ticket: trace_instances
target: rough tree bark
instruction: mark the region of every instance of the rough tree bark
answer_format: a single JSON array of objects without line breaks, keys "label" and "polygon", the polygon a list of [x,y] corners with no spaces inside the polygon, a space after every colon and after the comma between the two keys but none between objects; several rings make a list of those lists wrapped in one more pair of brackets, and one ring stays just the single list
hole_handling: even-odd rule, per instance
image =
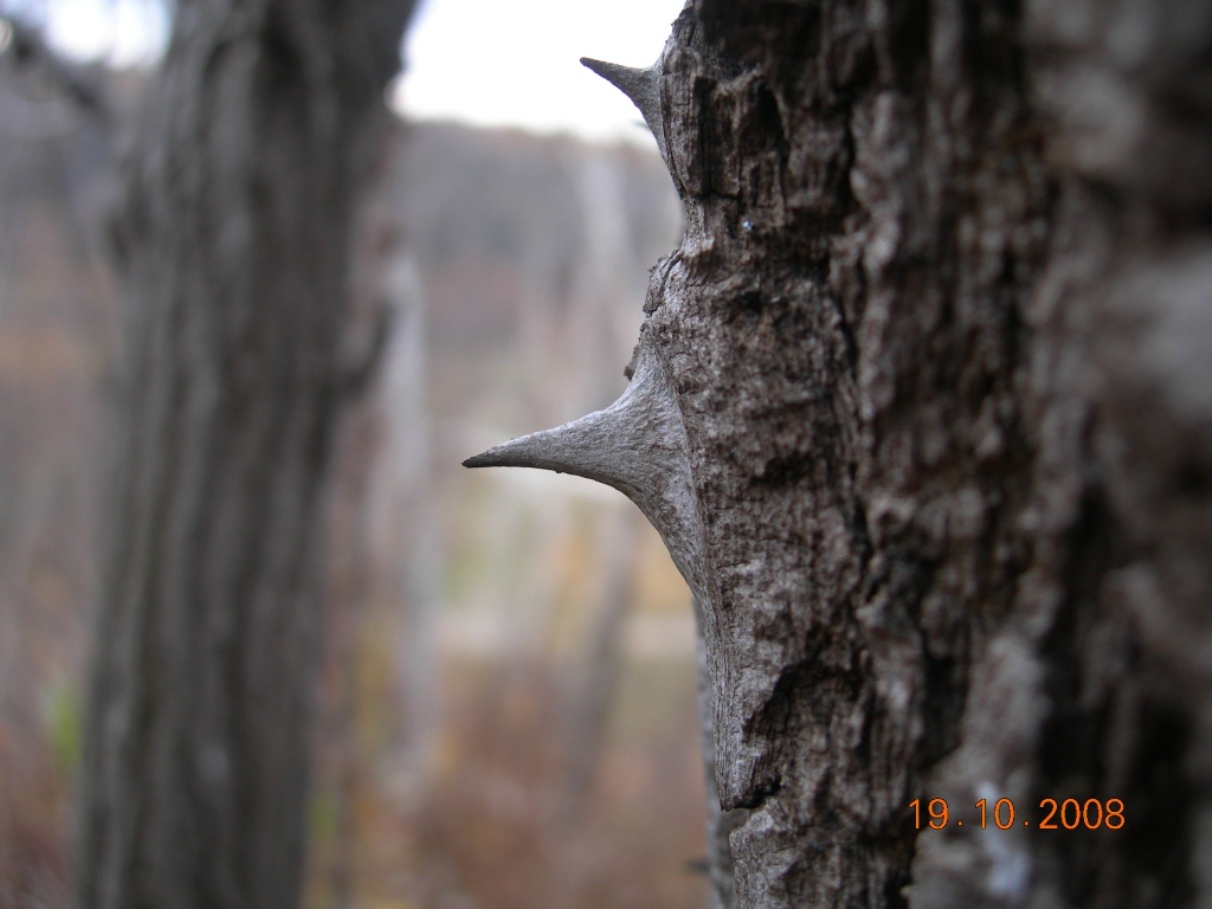
[{"label": "rough tree bark", "polygon": [[198,0],[178,3],[172,43],[145,110],[129,166],[127,199],[115,232],[128,287],[123,361],[108,478],[110,489],[83,775],[77,899],[81,908],[296,907],[302,873],[313,675],[318,660],[317,535],[322,485],[334,425],[344,402],[370,368],[375,344],[350,342],[346,291],[349,233],[355,191],[370,168],[385,84],[398,68],[398,45],[411,0]]},{"label": "rough tree bark", "polygon": [[[1167,907],[1212,905],[1212,709],[1209,705],[1212,496],[1212,7],[1200,0],[907,0],[690,0],[653,71],[591,65],[634,97],[654,131],[689,214],[683,245],[655,268],[631,386],[615,407],[573,425],[506,444],[469,463],[540,466],[586,475],[627,492],[661,531],[698,598],[714,698],[715,761],[720,801],[730,820],[736,894],[727,893],[726,855],[716,861],[717,903],[751,907]],[[1122,800],[1123,829],[1039,831],[1045,798]],[[915,829],[911,801],[945,798],[951,811],[947,830]],[[996,830],[991,809],[1003,797],[1017,810],[1012,829]],[[984,797],[991,817],[982,831],[975,802]]]}]

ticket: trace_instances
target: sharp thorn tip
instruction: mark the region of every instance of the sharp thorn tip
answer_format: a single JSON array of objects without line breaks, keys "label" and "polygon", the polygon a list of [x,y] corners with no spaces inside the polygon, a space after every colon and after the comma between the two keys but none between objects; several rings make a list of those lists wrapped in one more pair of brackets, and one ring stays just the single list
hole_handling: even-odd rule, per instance
[{"label": "sharp thorn tip", "polygon": [[493,449],[480,454],[469,457],[462,461],[462,466],[466,468],[477,468],[497,466],[497,462],[493,456]]}]

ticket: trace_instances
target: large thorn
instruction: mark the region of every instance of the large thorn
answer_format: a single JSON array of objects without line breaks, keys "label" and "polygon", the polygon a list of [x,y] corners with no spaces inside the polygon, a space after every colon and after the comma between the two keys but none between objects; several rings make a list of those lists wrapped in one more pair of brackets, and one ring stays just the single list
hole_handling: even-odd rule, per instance
[{"label": "large thorn", "polygon": [[655,139],[663,157],[667,157],[660,98],[660,80],[661,64],[660,60],[648,69],[632,68],[583,56],[580,62],[623,92],[638,108]]},{"label": "large thorn", "polygon": [[661,535],[673,559],[695,594],[705,596],[701,530],[691,479],[685,430],[668,370],[661,356],[641,341],[632,380],[622,396],[608,408],[559,427],[528,435],[495,447],[463,462],[466,467],[531,467],[576,475],[604,483],[622,492],[637,505]]}]

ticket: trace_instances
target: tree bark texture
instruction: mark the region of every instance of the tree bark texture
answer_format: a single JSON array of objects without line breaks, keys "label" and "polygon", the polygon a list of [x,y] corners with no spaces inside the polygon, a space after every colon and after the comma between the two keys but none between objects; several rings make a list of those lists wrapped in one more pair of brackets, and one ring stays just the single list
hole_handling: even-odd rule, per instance
[{"label": "tree bark texture", "polygon": [[197,0],[178,3],[172,44],[146,106],[129,164],[127,199],[114,233],[128,285],[124,356],[108,471],[109,498],[102,558],[103,586],[86,737],[78,859],[78,905],[92,909],[292,907],[298,904],[303,858],[313,674],[318,662],[317,532],[329,445],[342,404],[370,365],[372,344],[351,341],[346,285],[354,193],[370,166],[385,84],[398,68],[398,43],[412,4],[409,0]]},{"label": "tree bark texture", "polygon": [[[1212,7],[1198,0],[906,0],[690,0],[660,60],[657,132],[689,217],[684,244],[655,268],[642,338],[667,364],[683,422],[702,540],[702,624],[713,687],[716,773],[723,811],[749,813],[730,836],[738,907],[1175,907],[1212,905],[1212,636],[1212,232]],[[1039,831],[1044,798],[1123,800],[1123,829]],[[947,830],[915,829],[910,800],[946,798],[951,813]],[[1010,830],[980,829],[976,801],[1011,799],[1018,817]]]}]

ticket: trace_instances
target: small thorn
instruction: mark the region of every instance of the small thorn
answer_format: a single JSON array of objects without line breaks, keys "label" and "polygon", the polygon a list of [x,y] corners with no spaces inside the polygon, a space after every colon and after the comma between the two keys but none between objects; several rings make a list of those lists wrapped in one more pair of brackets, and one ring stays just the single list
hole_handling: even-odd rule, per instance
[{"label": "small thorn", "polygon": [[632,68],[583,56],[580,62],[624,93],[640,111],[646,124],[656,140],[663,156],[665,152],[665,141],[660,99],[660,61],[647,69]]},{"label": "small thorn", "polygon": [[637,505],[661,535],[676,564],[697,596],[704,592],[701,532],[689,464],[685,429],[666,363],[643,341],[637,352],[633,378],[621,397],[609,407],[562,426],[517,438],[463,461],[465,467],[529,467],[576,475],[609,485],[623,493]]},{"label": "small thorn", "polygon": [[617,486],[624,481],[611,468],[611,461],[608,453],[613,446],[614,428],[610,424],[618,418],[608,409],[556,428],[526,435],[494,447],[463,462],[465,467],[526,467],[573,474]]}]

